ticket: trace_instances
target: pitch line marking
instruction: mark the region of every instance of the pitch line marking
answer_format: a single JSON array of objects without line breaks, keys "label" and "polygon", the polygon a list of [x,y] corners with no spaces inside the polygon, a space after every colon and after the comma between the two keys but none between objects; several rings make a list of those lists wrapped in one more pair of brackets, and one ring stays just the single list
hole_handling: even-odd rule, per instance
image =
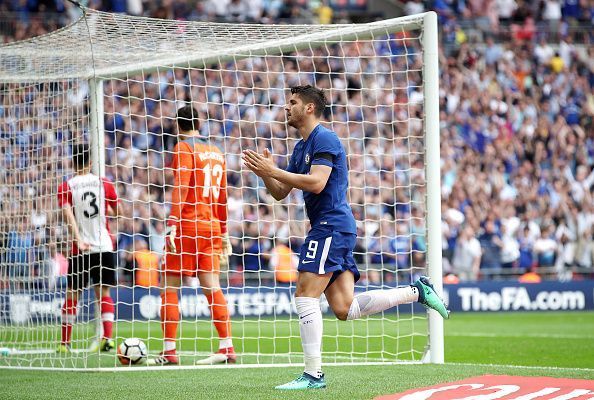
[{"label": "pitch line marking", "polygon": [[457,363],[444,363],[447,365],[471,366],[494,367],[508,368],[515,369],[531,369],[548,370],[571,371],[594,372],[594,368],[565,367],[545,366],[532,366],[520,365],[498,364],[493,364],[471,363]]},{"label": "pitch line marking", "polygon": [[479,337],[502,338],[540,338],[563,339],[594,339],[594,335],[566,334],[532,333],[528,333],[524,334],[518,333],[509,333],[511,334],[497,333],[470,332],[464,333],[450,333],[446,332],[444,336],[459,337]]}]

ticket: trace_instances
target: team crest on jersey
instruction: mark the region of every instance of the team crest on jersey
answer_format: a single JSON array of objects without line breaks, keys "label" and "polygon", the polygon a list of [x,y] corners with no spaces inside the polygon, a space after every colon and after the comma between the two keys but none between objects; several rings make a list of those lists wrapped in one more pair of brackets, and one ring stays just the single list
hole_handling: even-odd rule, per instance
[{"label": "team crest on jersey", "polygon": [[305,163],[308,164],[310,163],[310,157],[309,153],[306,153],[305,158]]}]

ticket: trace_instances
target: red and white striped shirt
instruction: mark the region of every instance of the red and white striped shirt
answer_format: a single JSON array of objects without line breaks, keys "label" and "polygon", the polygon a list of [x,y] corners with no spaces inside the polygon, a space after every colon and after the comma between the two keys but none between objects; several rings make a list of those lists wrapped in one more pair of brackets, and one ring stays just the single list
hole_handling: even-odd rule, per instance
[{"label": "red and white striped shirt", "polygon": [[[100,178],[93,174],[75,176],[62,183],[58,190],[58,203],[60,207],[72,207],[80,235],[80,239],[90,245],[90,253],[110,252],[114,250],[114,246],[107,223],[106,214],[108,206],[116,210],[118,199],[114,184],[105,178]],[[78,255],[78,248],[74,242],[72,253]]]}]

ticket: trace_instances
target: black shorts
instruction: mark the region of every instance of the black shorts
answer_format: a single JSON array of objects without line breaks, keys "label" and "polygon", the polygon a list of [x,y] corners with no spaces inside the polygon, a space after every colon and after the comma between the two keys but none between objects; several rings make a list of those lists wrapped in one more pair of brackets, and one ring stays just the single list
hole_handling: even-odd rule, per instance
[{"label": "black shorts", "polygon": [[111,252],[105,252],[101,253],[95,253],[74,255],[69,258],[69,267],[67,280],[69,288],[75,290],[87,288],[90,283],[94,284],[99,284],[109,286],[115,286],[116,281],[115,264],[115,253]]}]

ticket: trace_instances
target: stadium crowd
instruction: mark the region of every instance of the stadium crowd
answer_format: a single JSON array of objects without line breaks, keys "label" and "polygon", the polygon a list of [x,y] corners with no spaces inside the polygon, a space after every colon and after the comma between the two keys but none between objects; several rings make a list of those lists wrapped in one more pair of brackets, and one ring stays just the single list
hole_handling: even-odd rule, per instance
[{"label": "stadium crowd", "polygon": [[[275,59],[254,58],[203,70],[175,70],[124,81],[112,80],[105,84],[106,175],[116,182],[124,207],[124,217],[111,221],[117,236],[122,280],[130,280],[143,252],[158,256],[162,249],[170,177],[165,166],[175,141],[174,110],[190,99],[204,117],[203,133],[225,149],[228,164],[230,230],[234,247],[229,276],[231,284],[242,284],[250,274],[267,283],[275,276],[258,272],[275,269],[281,249],[297,250],[306,230],[301,195],[295,190],[286,203],[276,203],[264,192],[262,182],[241,168],[239,157],[243,148],[271,148],[280,164],[285,163],[297,138],[286,130],[284,119],[285,87],[300,83],[313,83],[326,89],[331,104],[326,115],[348,151],[350,171],[350,199],[360,229],[356,258],[371,283],[411,279],[411,274],[423,271],[425,253],[423,159],[420,58],[418,36],[398,36],[387,42],[343,44],[340,58],[327,58],[336,47]],[[514,273],[552,271],[557,279],[570,279],[594,272],[594,46],[575,45],[576,39],[591,44],[593,7],[590,1],[490,1],[489,7],[470,1],[406,2],[408,12],[436,9],[441,21],[440,81],[443,255],[445,272],[461,280],[489,279]],[[83,116],[89,87],[82,83],[65,83],[4,87],[0,91],[0,160],[2,175],[0,231],[3,235],[2,276],[46,275],[49,265],[63,275],[67,248],[54,197],[58,185],[69,170],[68,143],[86,139],[86,120],[63,123],[65,114],[77,108]],[[253,20],[269,22],[315,16],[301,1],[230,1],[227,6],[246,11],[219,13],[216,1],[190,2],[175,0],[159,2],[90,0],[90,6],[111,11],[170,18]],[[44,22],[30,17],[46,3],[42,1],[14,2],[0,4],[21,16],[8,35],[3,31],[5,42],[42,34],[75,17],[75,10],[67,5],[55,12],[64,14],[64,21]],[[570,29],[576,21],[590,25],[589,32]],[[391,55],[373,61],[373,54]]]}]

